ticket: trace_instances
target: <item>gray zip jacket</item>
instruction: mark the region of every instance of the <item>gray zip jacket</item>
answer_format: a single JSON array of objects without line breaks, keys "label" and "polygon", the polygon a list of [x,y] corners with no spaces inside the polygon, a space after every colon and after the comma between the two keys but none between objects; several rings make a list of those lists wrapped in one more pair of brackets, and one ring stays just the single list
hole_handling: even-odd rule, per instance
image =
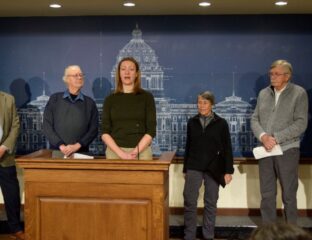
[{"label": "gray zip jacket", "polygon": [[277,104],[275,106],[275,93],[272,85],[261,90],[258,97],[256,107],[251,119],[251,127],[254,134],[259,140],[260,134],[264,132],[271,135],[276,139],[277,143],[281,145],[282,150],[285,151],[291,148],[299,148],[300,144],[300,136],[303,134],[307,127],[308,119],[308,97],[306,91],[301,87],[292,83],[288,83],[286,87],[279,97]]}]

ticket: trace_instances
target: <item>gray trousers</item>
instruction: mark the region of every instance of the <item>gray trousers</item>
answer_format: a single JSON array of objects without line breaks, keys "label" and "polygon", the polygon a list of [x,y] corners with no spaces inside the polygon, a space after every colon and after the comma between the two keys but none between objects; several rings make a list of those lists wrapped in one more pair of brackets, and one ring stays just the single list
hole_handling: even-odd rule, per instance
[{"label": "gray trousers", "polygon": [[277,181],[278,178],[281,184],[282,194],[282,199],[284,206],[284,212],[287,223],[297,224],[297,200],[296,196],[298,187],[298,170],[299,164],[300,152],[298,148],[292,148],[285,151],[282,156],[277,156],[265,158],[259,160],[259,169],[261,198],[261,212],[263,224],[264,223],[276,222],[277,218],[276,209]]},{"label": "gray trousers", "polygon": [[204,239],[214,238],[214,233],[216,214],[217,206],[217,202],[219,195],[219,184],[211,177],[209,173],[205,172],[198,171],[192,170],[187,170],[185,178],[185,183],[183,195],[184,195],[184,223],[185,227],[184,232],[184,240],[192,240],[196,239],[197,217],[197,203],[199,194],[199,190],[203,181],[205,186],[204,195],[204,203],[203,226],[203,235]]}]

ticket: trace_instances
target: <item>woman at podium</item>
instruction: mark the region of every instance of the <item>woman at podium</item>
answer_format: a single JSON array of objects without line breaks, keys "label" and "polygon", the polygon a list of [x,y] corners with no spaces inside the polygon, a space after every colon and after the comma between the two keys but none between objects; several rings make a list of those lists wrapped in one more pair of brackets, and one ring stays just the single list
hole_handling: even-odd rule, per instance
[{"label": "woman at podium", "polygon": [[141,159],[145,160],[152,159],[151,143],[156,134],[156,111],[154,99],[152,94],[146,91],[141,88],[141,74],[138,62],[133,57],[128,57],[121,60],[118,65],[116,72],[115,87],[115,91],[104,100],[102,118],[102,140],[107,145],[106,154],[106,158],[111,159]]}]

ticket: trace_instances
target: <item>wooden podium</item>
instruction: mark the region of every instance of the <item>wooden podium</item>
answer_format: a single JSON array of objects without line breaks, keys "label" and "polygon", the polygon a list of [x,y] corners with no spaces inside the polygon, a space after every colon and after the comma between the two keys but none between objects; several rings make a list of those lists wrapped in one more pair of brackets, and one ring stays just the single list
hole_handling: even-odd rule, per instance
[{"label": "wooden podium", "polygon": [[25,230],[26,240],[146,240],[169,240],[169,198],[168,194],[169,182],[169,176],[168,172],[171,161],[174,156],[174,152],[166,152],[158,159],[149,161],[141,160],[117,160],[95,159],[90,160],[74,159],[53,159],[51,150],[41,150],[17,159],[17,165],[24,169],[25,193]]}]

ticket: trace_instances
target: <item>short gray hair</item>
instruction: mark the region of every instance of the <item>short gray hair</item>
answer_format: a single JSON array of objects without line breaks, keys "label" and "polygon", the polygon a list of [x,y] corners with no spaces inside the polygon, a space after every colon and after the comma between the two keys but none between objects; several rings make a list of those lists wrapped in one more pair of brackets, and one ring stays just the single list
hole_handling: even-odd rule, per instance
[{"label": "short gray hair", "polygon": [[212,92],[208,91],[205,91],[201,93],[197,96],[200,97],[201,97],[211,102],[212,105],[216,104],[215,103],[215,98]]},{"label": "short gray hair", "polygon": [[288,61],[280,59],[281,60],[277,60],[272,63],[270,69],[274,68],[278,66],[281,66],[287,70],[285,71],[289,71],[286,73],[290,74],[291,77],[293,70],[292,66]]},{"label": "short gray hair", "polygon": [[81,70],[80,66],[78,65],[70,65],[66,67],[64,71],[63,81],[66,83],[66,78],[68,70],[72,68],[79,68]]}]

